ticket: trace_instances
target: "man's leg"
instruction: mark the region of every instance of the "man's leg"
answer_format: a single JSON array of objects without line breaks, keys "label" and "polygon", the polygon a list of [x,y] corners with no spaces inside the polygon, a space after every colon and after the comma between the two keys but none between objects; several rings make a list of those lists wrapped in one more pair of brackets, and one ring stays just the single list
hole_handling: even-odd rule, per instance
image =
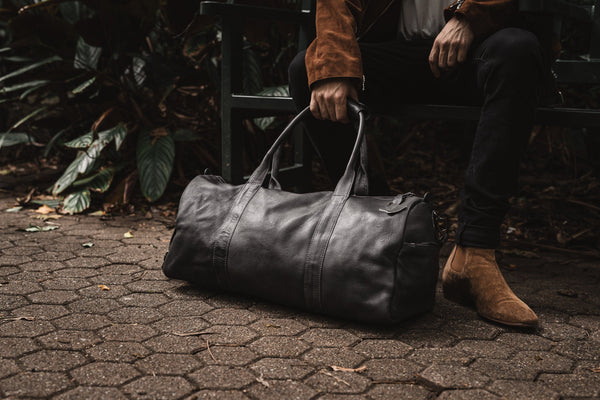
[{"label": "man's leg", "polygon": [[470,161],[466,172],[456,239],[456,246],[449,259],[444,270],[444,292],[447,298],[461,302],[475,303],[480,315],[500,323],[519,326],[535,326],[538,318],[529,307],[515,296],[505,282],[495,262],[494,251],[500,240],[500,226],[509,207],[508,198],[517,191],[519,164],[531,132],[535,107],[538,103],[545,68],[540,46],[535,36],[529,32],[514,28],[506,28],[492,35],[474,49],[472,63],[475,76],[477,89],[483,96],[482,114],[477,128]]}]

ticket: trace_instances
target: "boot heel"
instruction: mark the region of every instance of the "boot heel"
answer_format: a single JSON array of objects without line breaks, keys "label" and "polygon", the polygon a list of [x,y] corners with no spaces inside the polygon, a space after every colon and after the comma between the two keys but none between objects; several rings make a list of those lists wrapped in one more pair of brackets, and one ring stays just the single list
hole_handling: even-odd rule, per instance
[{"label": "boot heel", "polygon": [[465,306],[474,306],[474,302],[471,293],[471,287],[470,282],[466,279],[456,278],[452,278],[448,277],[443,283],[443,293],[445,298],[449,300]]}]

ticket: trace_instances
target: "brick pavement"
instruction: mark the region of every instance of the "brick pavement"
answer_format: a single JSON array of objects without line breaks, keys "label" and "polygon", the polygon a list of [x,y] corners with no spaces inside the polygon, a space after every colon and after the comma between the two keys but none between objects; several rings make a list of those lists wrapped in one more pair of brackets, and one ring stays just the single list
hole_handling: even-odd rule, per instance
[{"label": "brick pavement", "polygon": [[[132,216],[103,221],[91,216],[65,216],[53,222],[59,225],[59,230],[31,233],[16,230],[32,223],[43,224],[28,210],[6,213],[14,200],[6,194],[0,195],[0,396],[9,399],[34,398],[72,399],[332,399],[559,399],[600,398],[600,262],[551,258],[530,259],[516,258],[502,261],[517,266],[504,272],[512,286],[538,313],[542,324],[536,332],[520,331],[484,322],[472,311],[448,302],[438,293],[438,301],[433,313],[395,327],[371,327],[313,315],[246,298],[197,289],[185,283],[166,279],[159,268],[172,231],[159,221]],[[332,366],[357,370],[333,371]],[[133,233],[132,239],[123,237],[128,230]]]}]

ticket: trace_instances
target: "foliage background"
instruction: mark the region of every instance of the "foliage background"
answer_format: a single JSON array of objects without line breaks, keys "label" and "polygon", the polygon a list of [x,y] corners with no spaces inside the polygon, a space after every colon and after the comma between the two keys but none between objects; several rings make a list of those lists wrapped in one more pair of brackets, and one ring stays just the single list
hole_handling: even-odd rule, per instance
[{"label": "foliage background", "polygon": [[[174,203],[189,180],[207,168],[218,174],[220,164],[219,110],[220,30],[218,20],[197,15],[197,3],[160,0],[0,0],[0,166],[0,187],[33,191],[64,212],[80,212],[91,207],[102,207],[104,211],[146,209],[148,202]],[[599,130],[537,127],[532,134],[530,150],[524,166],[523,192],[512,201],[523,206],[515,208],[507,221],[505,239],[544,238],[550,244],[600,246],[599,240],[588,228],[591,219],[600,223],[598,182],[600,141]],[[463,124],[403,121],[375,117],[369,128],[378,143],[372,162],[384,171],[393,191],[431,191],[438,195],[439,206],[453,223],[456,219],[458,193],[471,139]],[[244,29],[244,93],[286,94],[287,66],[297,51],[296,28],[281,23],[248,21]],[[245,167],[250,170],[272,140],[281,119],[246,120]],[[561,37],[563,57],[575,58],[589,46],[590,28],[566,22]],[[563,87],[567,105],[599,109],[599,87]],[[298,8],[296,0],[246,0],[249,4]],[[330,185],[315,161],[314,183],[318,189]],[[564,199],[575,199],[593,207],[575,205],[564,207]],[[590,5],[593,0],[572,0]]]}]

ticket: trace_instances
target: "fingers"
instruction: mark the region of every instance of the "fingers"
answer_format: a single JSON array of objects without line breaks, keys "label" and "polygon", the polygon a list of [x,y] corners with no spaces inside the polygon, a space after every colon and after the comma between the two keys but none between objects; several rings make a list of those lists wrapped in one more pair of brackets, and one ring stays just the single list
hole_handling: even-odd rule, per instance
[{"label": "fingers", "polygon": [[429,62],[430,68],[433,74],[436,78],[440,78],[439,61],[439,54],[440,50],[439,45],[437,40],[436,39],[433,46],[429,56]]},{"label": "fingers", "polygon": [[357,91],[352,82],[348,80],[329,80],[317,84],[312,90],[310,108],[311,112],[316,119],[324,120],[328,120],[345,123],[349,122],[347,110],[347,98],[350,97],[356,100],[358,99]]}]

